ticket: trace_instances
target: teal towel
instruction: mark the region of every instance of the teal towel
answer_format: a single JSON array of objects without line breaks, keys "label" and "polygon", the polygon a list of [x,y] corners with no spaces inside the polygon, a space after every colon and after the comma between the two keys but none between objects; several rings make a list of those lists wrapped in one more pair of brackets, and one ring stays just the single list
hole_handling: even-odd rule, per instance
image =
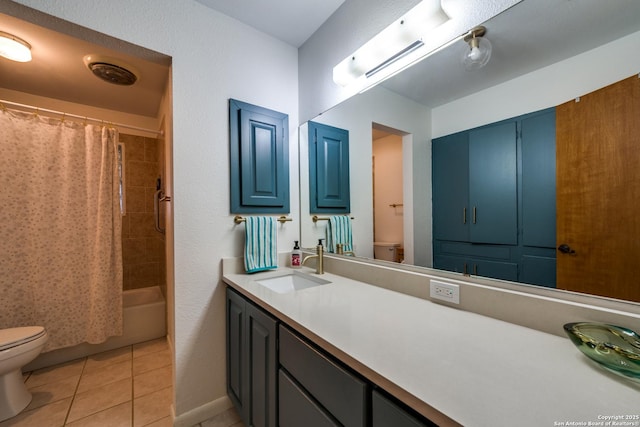
[{"label": "teal towel", "polygon": [[277,260],[277,221],[275,217],[247,217],[245,223],[245,254],[244,259],[246,273],[252,273],[270,269],[274,269],[278,267]]},{"label": "teal towel", "polygon": [[347,215],[340,215],[338,216],[331,216],[329,219],[326,230],[326,243],[328,252],[332,253],[336,253],[336,244],[343,244],[343,251],[353,251],[351,218]]}]

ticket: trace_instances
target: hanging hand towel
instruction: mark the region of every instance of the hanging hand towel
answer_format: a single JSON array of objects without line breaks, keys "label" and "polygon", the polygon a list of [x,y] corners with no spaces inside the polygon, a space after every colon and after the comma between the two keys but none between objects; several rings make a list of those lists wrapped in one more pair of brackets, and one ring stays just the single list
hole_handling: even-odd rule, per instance
[{"label": "hanging hand towel", "polygon": [[275,217],[247,217],[245,223],[245,254],[244,259],[246,273],[252,273],[270,269],[274,269],[278,267],[277,260],[277,221]]},{"label": "hanging hand towel", "polygon": [[351,220],[348,215],[340,215],[338,216],[330,216],[329,219],[326,230],[326,243],[328,252],[332,253],[336,253],[336,244],[343,244],[343,251],[353,251],[352,244],[352,229]]}]

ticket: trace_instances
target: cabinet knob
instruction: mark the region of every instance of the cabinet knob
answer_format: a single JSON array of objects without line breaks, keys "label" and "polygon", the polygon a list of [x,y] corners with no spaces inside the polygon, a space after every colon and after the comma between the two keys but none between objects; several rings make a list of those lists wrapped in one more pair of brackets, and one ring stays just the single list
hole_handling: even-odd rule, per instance
[{"label": "cabinet knob", "polygon": [[561,244],[557,249],[562,253],[567,254],[574,254],[576,253],[569,245],[565,244]]}]

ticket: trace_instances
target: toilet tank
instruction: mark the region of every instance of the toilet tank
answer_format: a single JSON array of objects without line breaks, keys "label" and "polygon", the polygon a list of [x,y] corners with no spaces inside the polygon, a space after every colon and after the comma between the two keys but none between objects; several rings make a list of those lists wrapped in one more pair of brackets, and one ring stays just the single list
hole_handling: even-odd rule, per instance
[{"label": "toilet tank", "polygon": [[396,261],[397,250],[401,246],[400,243],[390,242],[374,242],[374,258],[377,259],[389,261]]}]

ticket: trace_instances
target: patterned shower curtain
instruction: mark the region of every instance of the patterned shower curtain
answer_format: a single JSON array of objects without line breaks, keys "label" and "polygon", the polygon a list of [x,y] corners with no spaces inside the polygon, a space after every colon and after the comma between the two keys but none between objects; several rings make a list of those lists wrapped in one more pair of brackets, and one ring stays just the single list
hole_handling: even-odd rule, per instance
[{"label": "patterned shower curtain", "polygon": [[121,217],[119,203],[119,180],[117,170],[117,131],[103,127],[43,117],[35,114],[4,109],[0,114],[0,305],[0,329],[22,326],[43,325],[50,336],[44,351],[75,345],[83,342],[99,343],[111,336],[122,334],[122,278]]}]

